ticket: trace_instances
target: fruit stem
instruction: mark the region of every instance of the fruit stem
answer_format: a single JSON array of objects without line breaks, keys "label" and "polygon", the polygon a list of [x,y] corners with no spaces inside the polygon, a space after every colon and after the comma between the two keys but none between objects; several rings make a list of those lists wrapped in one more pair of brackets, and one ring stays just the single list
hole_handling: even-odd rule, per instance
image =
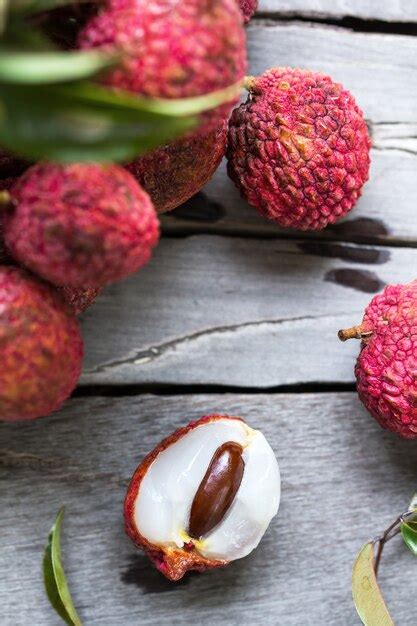
[{"label": "fruit stem", "polygon": [[255,81],[257,79],[253,76],[246,76],[244,79],[243,84],[244,88],[249,92],[251,92]]},{"label": "fruit stem", "polygon": [[412,511],[408,510],[402,514],[379,536],[372,540],[373,545],[378,544],[378,548],[375,560],[374,565],[375,576],[377,576],[380,563],[384,546],[390,540],[401,532],[401,526],[403,523],[414,519],[416,515],[416,511]]},{"label": "fruit stem", "polygon": [[353,338],[358,339],[363,339],[372,335],[372,331],[365,331],[363,325],[359,325],[346,329],[339,330],[338,336],[341,341],[346,341]]},{"label": "fruit stem", "polygon": [[10,194],[7,190],[4,190],[0,191],[0,212],[4,210],[10,210],[13,206],[13,202],[12,198]]}]

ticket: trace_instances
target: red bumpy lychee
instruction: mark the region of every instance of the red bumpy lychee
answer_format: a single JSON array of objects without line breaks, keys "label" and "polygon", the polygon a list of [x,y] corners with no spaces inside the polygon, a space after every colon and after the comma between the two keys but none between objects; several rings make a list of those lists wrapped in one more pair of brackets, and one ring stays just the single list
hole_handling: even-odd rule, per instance
[{"label": "red bumpy lychee", "polygon": [[66,165],[45,163],[32,166],[10,191],[15,208],[4,215],[4,234],[7,247],[16,260],[47,280],[59,286],[81,288],[98,288],[108,283],[121,279],[134,272],[149,261],[152,249],[156,245],[159,234],[158,220],[149,196],[140,187],[131,174],[121,167],[113,165],[76,164]]},{"label": "red bumpy lychee", "polygon": [[[84,48],[99,48],[111,51],[120,51],[123,56],[120,64],[102,79],[108,85],[151,97],[172,98],[184,98],[203,95],[229,86],[243,79],[246,69],[245,36],[242,17],[236,0],[182,0],[178,3],[167,0],[113,0],[98,16],[90,20],[79,35],[79,47]],[[229,114],[230,103],[209,112],[205,118],[218,125]]]},{"label": "red bumpy lychee", "polygon": [[355,370],[358,393],[365,406],[381,426],[394,432],[405,438],[417,438],[417,280],[405,285],[388,286],[381,294],[374,297],[366,309],[362,325],[338,332],[342,341],[352,338],[361,339],[362,343]]},{"label": "red bumpy lychee", "polygon": [[12,421],[22,419],[31,419],[44,416],[59,408],[75,387],[81,371],[83,351],[83,345],[78,324],[75,317],[59,295],[53,288],[37,280],[18,268],[1,266],[0,274],[0,420]]},{"label": "red bumpy lychee", "polygon": [[258,5],[258,0],[239,0],[239,5],[244,18],[244,20],[247,24],[257,9]]},{"label": "red bumpy lychee", "polygon": [[207,181],[211,178],[218,167],[225,153],[227,137],[227,121],[217,128],[207,132],[201,131],[175,141],[166,146],[161,147],[131,162],[126,167],[149,194],[157,211],[162,212],[171,210],[183,203],[200,190]]},{"label": "red bumpy lychee", "polygon": [[326,75],[293,68],[273,68],[258,78],[248,78],[249,99],[233,112],[230,122],[228,153],[228,173],[247,200],[265,216],[284,226],[304,230],[318,230],[335,222],[349,212],[355,204],[368,177],[370,161],[369,152],[371,144],[366,124],[361,111],[350,93]]}]

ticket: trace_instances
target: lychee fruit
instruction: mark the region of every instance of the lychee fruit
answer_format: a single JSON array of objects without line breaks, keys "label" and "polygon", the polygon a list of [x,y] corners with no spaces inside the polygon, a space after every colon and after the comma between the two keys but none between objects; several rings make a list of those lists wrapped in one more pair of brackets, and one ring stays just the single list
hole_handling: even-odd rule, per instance
[{"label": "lychee fruit", "polygon": [[239,1],[239,5],[243,16],[246,23],[249,22],[249,21],[257,9],[258,5],[258,0],[237,0]]},{"label": "lychee fruit", "polygon": [[177,581],[189,570],[201,571],[226,565],[231,561],[247,556],[258,544],[278,510],[280,495],[280,477],[278,465],[273,451],[260,431],[252,429],[240,418],[221,415],[209,415],[178,430],[159,444],[138,466],[129,485],[124,508],[126,531],[137,546],[145,551],[158,570],[171,580]]},{"label": "lychee fruit", "polygon": [[101,291],[101,289],[87,288],[86,289],[80,288],[67,287],[58,287],[58,290],[66,302],[77,316],[82,313],[94,303]]},{"label": "lychee fruit", "polygon": [[81,371],[83,352],[83,344],[77,320],[60,296],[53,288],[29,275],[23,269],[1,266],[0,274],[0,420],[10,421],[31,419],[44,416],[59,408],[75,387]]},{"label": "lychee fruit", "polygon": [[345,216],[357,202],[369,173],[371,141],[363,115],[351,94],[340,85],[324,74],[292,68],[273,68],[257,78],[246,79],[249,92],[248,101],[235,109],[230,119],[228,153],[228,173],[247,201],[266,217],[284,226],[302,230],[320,230]]},{"label": "lychee fruit", "polygon": [[212,176],[217,169],[225,153],[227,137],[227,122],[223,122],[218,128],[204,132],[199,132],[176,140],[166,146],[161,147],[146,154],[129,163],[126,167],[148,193],[157,211],[161,213],[175,208],[197,193]]},{"label": "lychee fruit", "polygon": [[[113,0],[112,4],[90,20],[80,34],[78,43],[81,48],[99,48],[110,52],[119,51],[122,55],[121,62],[103,77],[104,84],[150,97],[171,98],[184,98],[203,95],[232,85],[243,79],[246,69],[246,56],[245,35],[242,17],[236,0],[183,0],[174,2],[167,0],[137,0],[129,2],[122,0]],[[205,121],[217,125],[229,115],[231,102],[220,106],[206,114]]]},{"label": "lychee fruit", "polygon": [[405,285],[390,285],[380,294],[373,298],[367,308],[361,325],[338,332],[342,341],[352,338],[361,339],[361,351],[357,361],[355,370],[358,393],[364,405],[381,426],[406,438],[412,439],[417,438],[417,280]]},{"label": "lychee fruit", "polygon": [[131,174],[121,167],[115,165],[73,164],[68,165],[45,163],[32,166],[18,181],[10,193],[15,209],[4,214],[4,235],[7,248],[17,261],[45,279],[59,286],[82,288],[98,288],[108,283],[119,280],[134,272],[149,261],[152,249],[156,245],[159,235],[158,220],[149,196],[140,187]]}]

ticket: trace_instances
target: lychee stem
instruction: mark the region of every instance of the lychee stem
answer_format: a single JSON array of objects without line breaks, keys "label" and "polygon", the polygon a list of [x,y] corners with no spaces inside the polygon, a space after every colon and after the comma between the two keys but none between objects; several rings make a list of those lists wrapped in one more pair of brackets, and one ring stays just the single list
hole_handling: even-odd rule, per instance
[{"label": "lychee stem", "polygon": [[2,190],[4,191],[0,191],[0,212],[4,210],[10,210],[13,206],[13,202],[12,198],[10,194],[7,190]]},{"label": "lychee stem", "polygon": [[363,325],[359,325],[346,329],[339,330],[338,336],[341,341],[346,341],[353,338],[362,340],[372,335],[372,331],[366,330],[364,329]]},{"label": "lychee stem", "polygon": [[243,84],[244,88],[249,92],[251,92],[253,88],[254,82],[255,84],[256,77],[252,76],[246,76],[244,79]]}]

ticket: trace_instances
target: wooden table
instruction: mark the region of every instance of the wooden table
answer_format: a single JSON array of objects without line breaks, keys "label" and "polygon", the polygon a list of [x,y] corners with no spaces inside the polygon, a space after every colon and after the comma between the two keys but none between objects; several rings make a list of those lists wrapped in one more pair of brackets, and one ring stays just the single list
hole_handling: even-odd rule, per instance
[{"label": "wooden table", "polygon": [[[310,235],[284,231],[259,217],[239,196],[222,168],[204,191],[163,221],[163,238],[150,265],[133,278],[108,290],[82,320],[87,352],[84,375],[75,396],[58,415],[31,424],[3,425],[0,429],[0,623],[4,626],[59,625],[42,589],[41,560],[45,538],[58,507],[67,504],[63,544],[64,560],[75,602],[86,625],[210,625],[351,626],[358,622],[351,600],[350,583],[351,566],[361,545],[388,525],[417,489],[417,445],[382,431],[363,409],[354,390],[353,364],[359,345],[338,343],[336,330],[359,321],[366,302],[388,282],[406,282],[417,276],[417,38],[417,0],[361,0],[263,0],[258,17],[248,27],[251,73],[259,73],[273,65],[293,65],[324,71],[353,91],[365,112],[373,138],[371,179],[357,208],[343,222],[319,234]],[[122,504],[127,483],[137,463],[160,439],[178,426],[212,411],[241,415],[266,433],[280,460],[283,484],[282,509],[255,553],[222,571],[187,576],[181,583],[171,584],[158,574],[123,534]],[[417,562],[397,539],[387,547],[380,574],[383,593],[399,626],[416,624]]]}]

